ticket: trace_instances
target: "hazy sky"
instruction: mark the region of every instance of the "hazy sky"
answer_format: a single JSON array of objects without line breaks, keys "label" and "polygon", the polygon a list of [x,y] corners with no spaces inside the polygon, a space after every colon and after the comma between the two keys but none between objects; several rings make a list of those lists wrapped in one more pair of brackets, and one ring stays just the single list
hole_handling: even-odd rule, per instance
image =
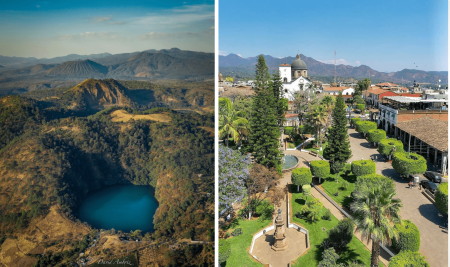
[{"label": "hazy sky", "polygon": [[75,54],[86,55],[107,52],[112,54],[139,51],[150,49],[169,49],[175,47],[185,50],[208,52],[214,52],[214,0],[177,1],[55,1],[3,1],[0,7],[0,55],[45,58]]},{"label": "hazy sky", "polygon": [[370,1],[352,0],[322,0],[308,1],[286,0],[282,1],[250,0],[245,1],[227,0],[219,2],[219,50],[221,55],[233,53],[247,57],[266,54],[276,57],[295,56],[299,48],[302,54],[327,63],[334,63],[334,51],[337,51],[338,64],[340,63],[356,66],[363,64],[371,67],[378,71],[397,71],[405,68],[432,71],[448,71],[448,0],[374,0]]}]

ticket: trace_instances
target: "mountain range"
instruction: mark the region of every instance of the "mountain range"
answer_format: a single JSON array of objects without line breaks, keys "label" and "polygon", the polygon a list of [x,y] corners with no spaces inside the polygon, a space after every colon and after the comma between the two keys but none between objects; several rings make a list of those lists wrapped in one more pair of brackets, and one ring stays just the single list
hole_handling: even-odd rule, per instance
[{"label": "mountain range", "polygon": [[108,53],[85,55],[78,55],[72,54],[67,56],[48,59],[44,59],[0,56],[0,78],[0,94],[21,93],[33,90],[59,87],[61,83],[65,86],[73,86],[86,79],[102,79],[109,78],[125,80],[159,80],[163,79],[195,81],[212,81],[214,77],[214,53],[207,53],[181,50],[177,48],[157,50],[152,49],[140,52],[117,54],[113,55]]},{"label": "mountain range", "polygon": [[[386,81],[398,83],[404,82],[406,83],[415,81],[423,83],[430,83],[435,84],[439,78],[442,84],[448,84],[448,71],[425,71],[409,69],[389,73],[377,71],[366,65],[361,65],[357,67],[341,64],[336,66],[336,76],[344,78],[352,78],[357,79],[364,78],[368,78],[379,81]],[[233,76],[233,73],[243,75],[250,75],[246,77],[254,77],[255,65],[257,61],[257,57],[244,58],[235,54],[230,54],[226,56],[219,56],[219,67],[221,72],[227,76]],[[300,57],[306,64],[308,68],[308,76],[323,76],[334,77],[335,68],[334,64],[327,64],[301,54]],[[289,64],[295,60],[295,57],[276,58],[269,55],[264,55],[267,65],[270,70],[278,70],[278,65],[285,63]]]}]

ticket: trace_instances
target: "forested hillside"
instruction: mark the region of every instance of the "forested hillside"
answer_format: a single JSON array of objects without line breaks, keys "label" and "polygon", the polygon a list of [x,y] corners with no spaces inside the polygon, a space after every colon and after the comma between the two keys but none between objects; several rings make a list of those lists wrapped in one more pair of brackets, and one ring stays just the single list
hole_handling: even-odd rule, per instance
[{"label": "forested hillside", "polygon": [[[25,255],[14,254],[13,258],[22,261],[33,262],[34,252],[47,240],[70,240],[91,230],[88,226],[77,219],[76,209],[88,193],[109,185],[122,184],[150,185],[155,187],[159,207],[154,217],[154,233],[150,233],[149,238],[158,239],[170,237],[212,241],[214,234],[214,137],[211,133],[214,128],[214,113],[194,112],[182,113],[166,107],[149,109],[131,100],[126,94],[136,89],[130,89],[113,80],[103,81],[89,80],[70,90],[65,89],[49,92],[51,96],[41,97],[33,94],[34,99],[23,96],[8,96],[0,99],[0,243],[5,242],[0,251],[0,264],[5,259],[3,253],[9,253],[12,242],[21,243],[25,235],[31,252]],[[57,216],[66,230],[45,231],[45,226]],[[122,100],[109,103],[104,91],[121,96]],[[117,119],[117,111],[129,117]],[[76,108],[71,103],[85,103]],[[162,116],[166,120],[158,120]]]}]

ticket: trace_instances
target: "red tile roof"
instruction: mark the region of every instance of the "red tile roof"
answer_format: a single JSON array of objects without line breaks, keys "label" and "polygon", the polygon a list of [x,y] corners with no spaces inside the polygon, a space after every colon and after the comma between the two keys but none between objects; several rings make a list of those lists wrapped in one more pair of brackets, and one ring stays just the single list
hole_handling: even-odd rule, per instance
[{"label": "red tile roof", "polygon": [[418,94],[404,93],[399,93],[400,96],[409,97],[422,97],[422,94]]},{"label": "red tile roof", "polygon": [[298,114],[285,114],[285,118],[299,117],[298,116]]},{"label": "red tile roof", "polygon": [[377,95],[384,93],[389,91],[390,90],[382,89],[374,89],[369,92],[370,93]]},{"label": "red tile roof", "polygon": [[278,65],[281,67],[281,66],[288,67],[292,65],[289,64],[283,63],[285,64],[282,64]]},{"label": "red tile roof", "polygon": [[380,83],[375,85],[380,86],[390,86],[388,87],[395,86],[399,86],[397,84],[385,82],[386,83]]}]

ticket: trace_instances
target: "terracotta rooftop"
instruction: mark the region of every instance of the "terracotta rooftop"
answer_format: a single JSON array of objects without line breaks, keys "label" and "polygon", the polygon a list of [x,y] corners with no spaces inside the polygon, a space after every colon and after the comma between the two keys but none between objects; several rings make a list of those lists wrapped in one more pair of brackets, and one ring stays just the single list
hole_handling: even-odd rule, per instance
[{"label": "terracotta rooftop", "polygon": [[286,67],[290,67],[292,65],[288,64],[284,63],[285,64],[281,64],[278,66],[282,67],[282,66]]},{"label": "terracotta rooftop", "polygon": [[298,116],[298,114],[285,114],[285,118],[299,117]]},{"label": "terracotta rooftop", "polygon": [[350,86],[344,87],[340,86],[342,87],[326,87],[322,89],[325,91],[340,91],[351,88]]},{"label": "terracotta rooftop", "polygon": [[448,121],[441,121],[428,117],[420,117],[422,118],[397,123],[396,127],[416,137],[431,146],[443,152],[448,152]]}]

